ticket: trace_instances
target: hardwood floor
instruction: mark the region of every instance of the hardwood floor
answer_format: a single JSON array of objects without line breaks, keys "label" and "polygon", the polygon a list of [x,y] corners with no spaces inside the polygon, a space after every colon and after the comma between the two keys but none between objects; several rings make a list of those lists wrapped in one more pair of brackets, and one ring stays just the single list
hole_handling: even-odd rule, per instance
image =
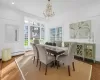
[{"label": "hardwood floor", "polygon": [[91,80],[100,80],[100,63],[95,63],[97,64],[92,64],[93,68],[92,66],[92,73]]},{"label": "hardwood floor", "polygon": [[[96,64],[92,63],[88,63],[91,64],[92,64],[92,71],[91,80],[100,80],[100,63],[94,63]],[[17,57],[13,57],[11,60],[4,63],[2,63],[3,64],[2,69],[4,68],[11,63],[12,63],[12,60],[13,62],[15,58],[20,56],[15,56]],[[1,66],[1,63],[0,64]]]},{"label": "hardwood floor", "polygon": [[0,80],[1,80],[1,70],[2,66],[1,68],[2,64],[2,61],[0,59]]}]

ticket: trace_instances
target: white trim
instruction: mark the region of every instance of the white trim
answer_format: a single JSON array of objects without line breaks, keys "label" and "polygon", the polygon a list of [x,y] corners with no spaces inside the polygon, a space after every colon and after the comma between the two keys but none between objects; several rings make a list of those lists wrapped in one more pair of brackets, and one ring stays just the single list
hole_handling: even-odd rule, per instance
[{"label": "white trim", "polygon": [[92,70],[92,64],[91,66],[89,78],[89,80],[91,80]]},{"label": "white trim", "polygon": [[15,61],[21,74],[23,79],[25,80],[25,78],[18,64],[17,63],[16,58]]},{"label": "white trim", "polygon": [[[15,56],[23,54],[25,54],[25,51],[20,51],[16,52],[12,52],[11,55],[11,56]],[[0,59],[2,59],[2,54],[1,52]]]},{"label": "white trim", "polygon": [[14,56],[21,55],[21,54],[25,54],[25,51],[20,51],[18,52],[14,52],[10,55]]}]

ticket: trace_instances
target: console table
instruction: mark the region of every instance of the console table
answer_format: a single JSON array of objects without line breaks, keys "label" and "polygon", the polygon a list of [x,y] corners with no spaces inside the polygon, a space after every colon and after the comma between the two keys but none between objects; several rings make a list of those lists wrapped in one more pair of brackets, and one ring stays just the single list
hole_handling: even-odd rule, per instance
[{"label": "console table", "polygon": [[[96,44],[94,43],[85,43],[77,42],[77,49],[75,53],[75,56],[82,57],[84,61],[85,57],[87,59],[93,60],[95,64],[95,52]],[[69,43],[74,43],[72,42],[64,42],[64,47],[67,47],[71,44]]]}]

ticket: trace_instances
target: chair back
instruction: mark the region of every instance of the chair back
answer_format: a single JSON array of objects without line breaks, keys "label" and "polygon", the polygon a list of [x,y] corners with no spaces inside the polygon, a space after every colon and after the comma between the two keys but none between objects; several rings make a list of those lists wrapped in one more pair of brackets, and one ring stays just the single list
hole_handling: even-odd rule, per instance
[{"label": "chair back", "polygon": [[64,47],[69,47],[69,46],[71,42],[64,42]]},{"label": "chair back", "polygon": [[56,46],[56,43],[54,42],[53,41],[52,46]]},{"label": "chair back", "polygon": [[56,41],[56,46],[61,47],[62,47],[62,41]]},{"label": "chair back", "polygon": [[36,44],[40,44],[39,40],[37,39],[35,39],[34,42]]},{"label": "chair back", "polygon": [[44,43],[47,45],[48,45],[48,42]]},{"label": "chair back", "polygon": [[36,44],[31,44],[33,49],[34,55],[38,60],[39,58],[39,54],[38,50],[36,46]]},{"label": "chair back", "polygon": [[40,45],[36,45],[38,49],[39,53],[39,60],[45,64],[46,64],[47,60],[47,53],[45,47],[45,46],[38,44]]},{"label": "chair back", "polygon": [[74,42],[70,44],[68,51],[68,57],[67,57],[69,62],[73,62],[74,58],[74,53],[76,52],[77,44],[78,43]]},{"label": "chair back", "polygon": [[69,47],[68,54],[74,54],[74,53],[76,50],[77,43],[75,42],[74,42],[70,44]]}]

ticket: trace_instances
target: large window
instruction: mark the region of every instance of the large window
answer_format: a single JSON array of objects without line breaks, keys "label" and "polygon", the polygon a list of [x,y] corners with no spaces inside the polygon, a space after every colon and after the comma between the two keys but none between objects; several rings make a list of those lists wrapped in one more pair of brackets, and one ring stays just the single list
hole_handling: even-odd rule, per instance
[{"label": "large window", "polygon": [[59,27],[55,28],[51,28],[50,31],[50,41],[53,42],[58,41],[62,41],[62,27]]},{"label": "large window", "polygon": [[58,27],[57,29],[56,27],[56,35],[55,40],[58,41],[62,41],[62,27]]},{"label": "large window", "polygon": [[32,24],[28,23],[25,23],[24,30],[25,40],[24,38],[25,42],[24,40],[24,46],[30,46],[30,42],[33,42],[33,39],[37,39],[41,41],[42,40],[44,40],[45,36],[44,38],[45,27],[44,29],[44,24],[33,22],[33,24],[31,23]]},{"label": "large window", "polygon": [[50,31],[50,41],[53,42],[55,41],[55,35],[56,29],[55,28],[51,28]]},{"label": "large window", "polygon": [[24,46],[28,46],[28,26],[26,24],[24,27],[24,36],[25,34],[24,39]]},{"label": "large window", "polygon": [[45,31],[44,27],[42,27],[41,30],[41,39],[44,39],[45,35],[44,37],[45,33],[44,35]]},{"label": "large window", "polygon": [[34,39],[40,39],[40,27],[30,26],[30,39],[36,38]]}]

